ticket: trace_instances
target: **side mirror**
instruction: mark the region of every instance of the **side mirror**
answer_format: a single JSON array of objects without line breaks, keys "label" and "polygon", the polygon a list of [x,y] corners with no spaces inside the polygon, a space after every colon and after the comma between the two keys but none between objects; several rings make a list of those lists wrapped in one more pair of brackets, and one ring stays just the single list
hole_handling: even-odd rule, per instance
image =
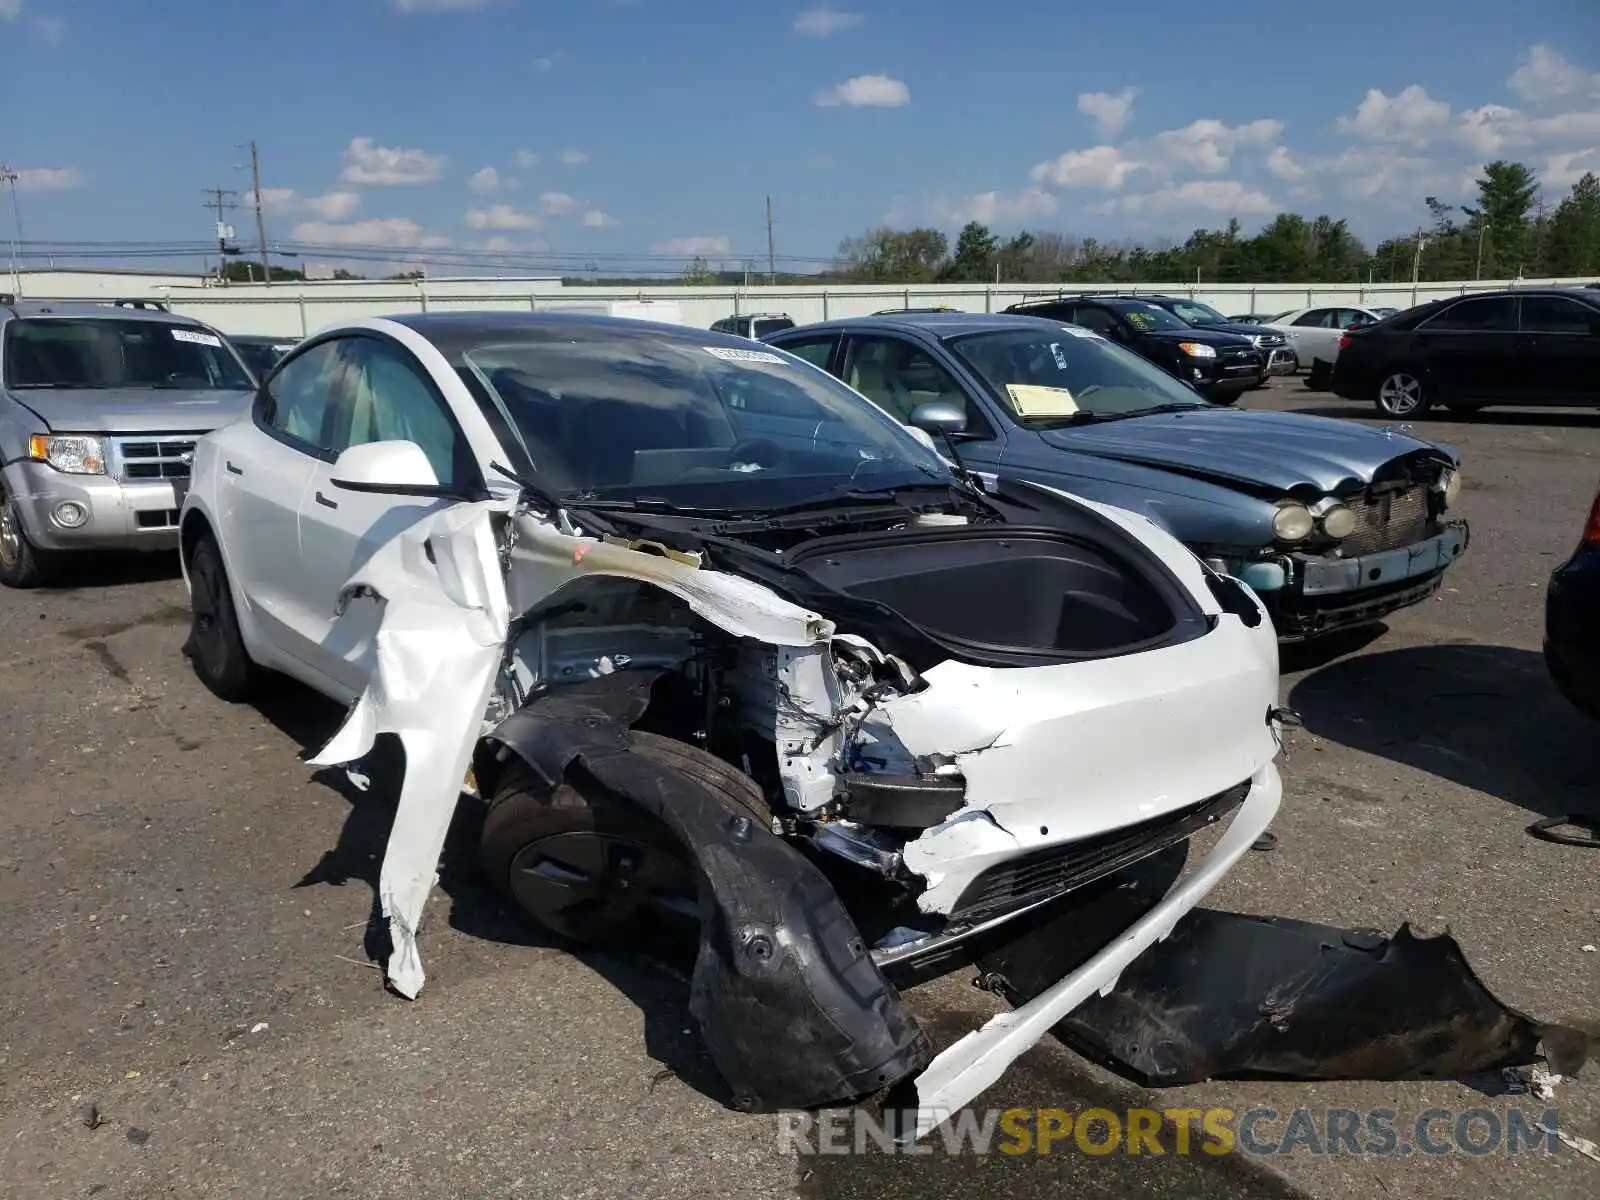
[{"label": "side mirror", "polygon": [[352,446],[340,453],[333,466],[332,486],[348,491],[428,498],[467,500],[474,499],[458,488],[441,485],[426,455],[416,443],[403,440],[388,440]]},{"label": "side mirror", "polygon": [[947,437],[964,433],[967,427],[967,418],[964,410],[952,404],[940,402],[927,402],[915,406],[909,415],[908,424],[912,427],[932,435]]}]

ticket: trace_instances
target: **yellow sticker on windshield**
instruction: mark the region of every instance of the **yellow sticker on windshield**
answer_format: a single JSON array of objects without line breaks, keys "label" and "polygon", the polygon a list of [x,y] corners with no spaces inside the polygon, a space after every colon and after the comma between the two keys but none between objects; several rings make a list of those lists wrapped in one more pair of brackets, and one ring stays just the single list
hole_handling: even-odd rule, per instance
[{"label": "yellow sticker on windshield", "polygon": [[1070,416],[1078,412],[1078,407],[1069,389],[1036,385],[1007,384],[1006,387],[1016,414],[1024,418]]}]

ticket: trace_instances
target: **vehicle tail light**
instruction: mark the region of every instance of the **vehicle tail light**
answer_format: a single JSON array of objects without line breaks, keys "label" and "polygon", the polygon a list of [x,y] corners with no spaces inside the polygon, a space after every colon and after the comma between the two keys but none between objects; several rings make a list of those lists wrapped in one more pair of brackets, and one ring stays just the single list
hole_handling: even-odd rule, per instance
[{"label": "vehicle tail light", "polygon": [[1591,508],[1582,539],[1584,544],[1600,546],[1600,494],[1597,495]]},{"label": "vehicle tail light", "polygon": [[1352,340],[1349,333],[1347,332],[1340,337],[1338,344],[1338,350],[1342,352],[1350,345]]}]

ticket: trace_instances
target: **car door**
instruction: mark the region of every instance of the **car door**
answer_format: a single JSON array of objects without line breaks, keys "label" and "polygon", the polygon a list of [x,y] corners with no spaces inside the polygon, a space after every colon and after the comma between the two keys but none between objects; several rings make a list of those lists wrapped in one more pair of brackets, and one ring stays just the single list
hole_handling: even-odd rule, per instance
[{"label": "car door", "polygon": [[[311,665],[352,697],[364,689],[370,670],[382,605],[372,598],[354,598],[341,613],[336,611],[340,590],[378,548],[452,500],[413,498],[344,490],[333,485],[338,471],[331,457],[315,465],[298,512],[302,557],[300,572],[313,614],[316,636]],[[336,453],[351,446],[391,440],[412,441],[423,450],[440,484],[478,488],[484,482],[464,433],[430,377],[407,348],[375,334],[345,339],[340,350],[347,372],[333,438]]]},{"label": "car door", "polygon": [[1330,362],[1336,358],[1338,340],[1343,330],[1337,325],[1339,310],[1334,308],[1309,309],[1293,320],[1286,330],[1303,367],[1309,368],[1315,358]]},{"label": "car door", "polygon": [[1533,404],[1600,404],[1600,309],[1565,296],[1529,295],[1520,298],[1519,335],[1516,351],[1518,383]]},{"label": "car door", "polygon": [[314,343],[282,364],[259,390],[250,421],[230,428],[220,440],[220,469],[217,478],[217,516],[227,561],[240,601],[248,607],[265,645],[297,662],[305,662],[315,635],[315,622],[299,584],[301,555],[297,515],[315,469],[332,456],[335,414],[345,368],[337,340]]},{"label": "car door", "polygon": [[848,338],[840,373],[845,382],[901,423],[908,424],[912,410],[924,403],[948,403],[966,413],[967,430],[955,441],[961,465],[991,484],[998,473],[1005,443],[977,397],[973,385],[962,380],[953,366],[942,362],[927,348],[910,339],[890,334],[853,334]]},{"label": "car door", "polygon": [[1443,399],[1484,400],[1528,399],[1521,389],[1516,350],[1518,334],[1515,299],[1507,295],[1472,296],[1451,304],[1421,323],[1414,334],[1414,351]]}]

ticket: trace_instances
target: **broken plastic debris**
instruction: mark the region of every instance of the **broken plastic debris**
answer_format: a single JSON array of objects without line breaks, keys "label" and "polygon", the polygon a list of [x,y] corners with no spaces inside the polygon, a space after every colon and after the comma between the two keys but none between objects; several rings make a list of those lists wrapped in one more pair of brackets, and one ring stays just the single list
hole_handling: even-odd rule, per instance
[{"label": "broken plastic debris", "polygon": [[1589,1139],[1567,1133],[1555,1127],[1548,1126],[1541,1122],[1534,1126],[1546,1133],[1554,1136],[1572,1149],[1600,1164],[1600,1146]]},{"label": "broken plastic debris", "polygon": [[258,1034],[267,1031],[269,1027],[268,1022],[259,1022],[251,1027],[250,1032],[253,1034]]}]

